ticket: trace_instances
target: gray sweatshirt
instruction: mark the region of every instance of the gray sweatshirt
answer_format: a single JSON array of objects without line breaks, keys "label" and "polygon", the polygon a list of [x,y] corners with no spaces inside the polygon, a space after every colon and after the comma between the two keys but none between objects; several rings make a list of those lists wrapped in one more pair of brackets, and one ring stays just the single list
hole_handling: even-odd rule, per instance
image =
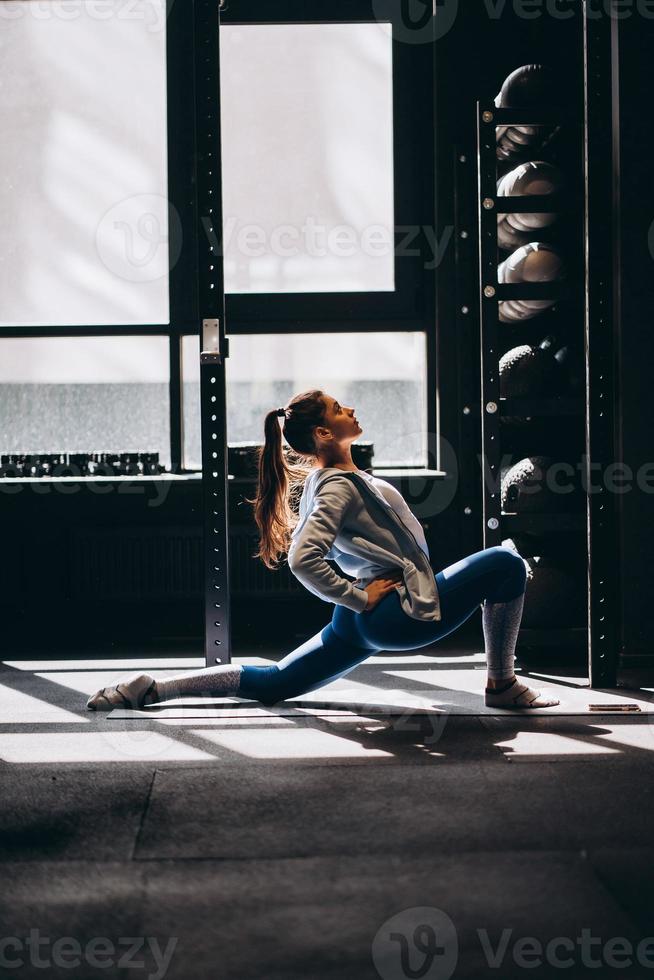
[{"label": "gray sweatshirt", "polygon": [[[299,520],[291,535],[287,562],[293,574],[309,591],[328,602],[345,605],[356,612],[363,612],[369,599],[363,587],[373,578],[400,569],[404,580],[396,585],[403,610],[412,618],[429,621],[441,620],[440,599],[422,528],[398,492],[394,507],[378,489],[379,479],[372,481],[360,471],[347,471],[334,467],[312,469],[306,480],[299,506]],[[356,577],[361,586],[336,573],[326,560],[335,560],[345,574]]]}]

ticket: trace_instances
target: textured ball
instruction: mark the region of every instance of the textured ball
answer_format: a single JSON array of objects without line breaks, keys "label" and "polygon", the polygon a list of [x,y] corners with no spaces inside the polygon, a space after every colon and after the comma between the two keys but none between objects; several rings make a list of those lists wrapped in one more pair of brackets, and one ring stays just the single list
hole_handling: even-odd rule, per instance
[{"label": "textured ball", "polygon": [[540,513],[559,509],[559,497],[546,482],[548,468],[553,461],[551,457],[541,456],[531,456],[520,460],[509,468],[502,480],[501,489],[501,505],[503,511],[521,513]]},{"label": "textured ball", "polygon": [[565,380],[560,364],[555,358],[551,348],[524,344],[510,349],[501,356],[499,363],[500,397],[534,397],[549,396],[559,393]]},{"label": "textured ball", "polygon": [[527,579],[522,620],[521,625],[525,628],[561,628],[582,624],[585,613],[585,600],[586,582],[583,576],[575,575],[560,562],[552,558],[527,558]]}]

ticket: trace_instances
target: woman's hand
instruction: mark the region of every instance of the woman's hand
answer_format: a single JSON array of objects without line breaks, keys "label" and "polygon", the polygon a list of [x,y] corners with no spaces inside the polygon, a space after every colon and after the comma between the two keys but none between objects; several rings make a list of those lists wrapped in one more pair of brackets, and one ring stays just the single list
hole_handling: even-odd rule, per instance
[{"label": "woman's hand", "polygon": [[400,570],[389,575],[377,578],[372,580],[364,589],[368,596],[368,603],[363,612],[367,612],[374,608],[382,599],[394,589],[397,583],[403,581],[403,576]]}]

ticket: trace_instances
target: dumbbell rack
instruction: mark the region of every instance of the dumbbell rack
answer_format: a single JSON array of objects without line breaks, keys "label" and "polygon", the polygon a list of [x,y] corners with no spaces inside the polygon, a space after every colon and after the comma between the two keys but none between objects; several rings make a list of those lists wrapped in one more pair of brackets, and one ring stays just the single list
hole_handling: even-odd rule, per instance
[{"label": "dumbbell rack", "polygon": [[[579,534],[587,532],[587,515],[582,513],[503,513],[501,502],[502,415],[527,419],[547,417],[561,421],[564,416],[580,418],[584,413],[583,398],[559,396],[547,398],[500,398],[499,359],[510,344],[501,336],[502,324],[499,318],[499,303],[503,300],[553,299],[573,302],[580,309],[584,308],[584,275],[547,283],[499,283],[497,277],[499,260],[497,226],[497,214],[521,213],[566,212],[578,228],[584,214],[579,201],[568,191],[545,195],[503,196],[497,194],[496,126],[526,125],[531,126],[580,126],[580,120],[572,118],[568,109],[501,109],[485,102],[477,102],[477,200],[479,243],[479,306],[481,399],[480,403],[483,534],[483,548],[501,545],[502,539],[522,530],[537,534],[566,531]],[[587,626],[574,626],[565,628],[533,629],[521,628],[516,650],[526,647],[586,647],[589,639]],[[541,320],[542,313],[525,322],[527,335],[531,324]],[[533,158],[542,158],[542,147],[535,146]]]}]

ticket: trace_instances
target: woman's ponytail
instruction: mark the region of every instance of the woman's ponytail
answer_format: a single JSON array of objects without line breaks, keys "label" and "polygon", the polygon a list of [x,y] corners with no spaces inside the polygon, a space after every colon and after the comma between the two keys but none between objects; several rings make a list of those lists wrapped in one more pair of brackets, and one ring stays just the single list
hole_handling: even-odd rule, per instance
[{"label": "woman's ponytail", "polygon": [[[258,453],[258,479],[256,497],[245,500],[254,506],[253,515],[260,533],[259,550],[251,557],[260,558],[269,569],[276,570],[290,545],[292,531],[298,520],[297,509],[305,480],[315,456],[313,427],[324,424],[325,405],[322,391],[313,390],[294,397],[287,407],[283,418],[275,408],[266,414],[264,422],[264,443]],[[289,446],[284,446],[282,436]]]}]

